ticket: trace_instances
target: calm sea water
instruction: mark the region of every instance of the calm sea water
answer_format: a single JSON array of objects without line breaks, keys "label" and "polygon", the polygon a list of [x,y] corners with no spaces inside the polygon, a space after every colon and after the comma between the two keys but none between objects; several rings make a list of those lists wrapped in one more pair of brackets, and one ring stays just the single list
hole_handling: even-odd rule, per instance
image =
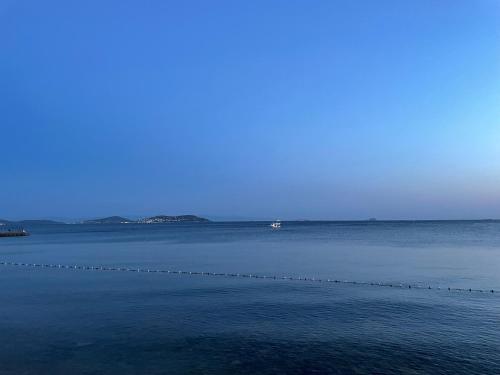
[{"label": "calm sea water", "polygon": [[123,272],[91,271],[0,266],[0,374],[468,374],[500,374],[500,223],[500,222],[286,222],[281,230],[271,230],[267,223],[226,223],[147,225],[60,225],[31,227],[32,236],[25,238],[0,238],[0,260],[5,261],[134,267],[315,277],[452,287],[496,289],[499,293],[451,292],[445,290],[405,289],[306,282]]}]

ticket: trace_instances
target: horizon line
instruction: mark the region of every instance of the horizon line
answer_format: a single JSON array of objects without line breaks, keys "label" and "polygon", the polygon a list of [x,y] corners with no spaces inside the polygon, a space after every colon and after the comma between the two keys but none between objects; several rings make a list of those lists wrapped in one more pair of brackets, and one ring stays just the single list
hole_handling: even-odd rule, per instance
[{"label": "horizon line", "polygon": [[[259,219],[212,219],[205,217],[211,222],[221,223],[256,222],[263,222],[279,220],[283,222],[416,222],[457,221],[500,221],[500,218],[462,218],[458,219],[442,218],[435,218],[415,219],[409,218],[399,219],[383,218],[353,219],[272,219],[263,218]],[[6,219],[0,219],[0,222],[8,222],[37,221],[51,221],[58,222],[58,224],[84,224],[81,222],[88,219],[72,219],[52,218],[48,218]],[[130,222],[131,224],[140,219],[135,219]],[[181,215],[168,215],[171,216],[183,216]],[[106,224],[114,224],[112,223],[103,223]],[[100,219],[94,217],[95,220]],[[121,216],[119,215],[111,215],[114,216]]]}]

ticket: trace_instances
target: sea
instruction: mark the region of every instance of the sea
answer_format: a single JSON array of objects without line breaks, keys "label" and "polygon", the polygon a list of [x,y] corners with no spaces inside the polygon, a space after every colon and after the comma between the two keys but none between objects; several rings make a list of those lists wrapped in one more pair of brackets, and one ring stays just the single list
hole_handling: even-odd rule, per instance
[{"label": "sea", "polygon": [[500,221],[438,221],[284,222],[280,230],[273,230],[267,222],[219,222],[201,223],[68,225],[33,225],[28,228],[30,237],[0,238],[0,374],[371,374],[500,374]]}]

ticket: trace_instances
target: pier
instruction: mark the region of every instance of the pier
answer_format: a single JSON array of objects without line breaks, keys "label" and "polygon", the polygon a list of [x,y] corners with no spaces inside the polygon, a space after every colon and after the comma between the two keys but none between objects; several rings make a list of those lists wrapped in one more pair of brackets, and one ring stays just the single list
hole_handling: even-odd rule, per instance
[{"label": "pier", "polygon": [[8,229],[9,230],[1,231],[0,232],[0,237],[17,237],[28,236],[29,234],[26,230],[22,229],[18,230],[14,230]]}]

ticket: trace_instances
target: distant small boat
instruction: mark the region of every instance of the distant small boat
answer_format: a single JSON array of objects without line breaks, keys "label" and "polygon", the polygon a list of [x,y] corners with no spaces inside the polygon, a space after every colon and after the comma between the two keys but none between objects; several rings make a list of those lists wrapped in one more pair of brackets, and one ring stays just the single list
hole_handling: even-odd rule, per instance
[{"label": "distant small boat", "polygon": [[280,229],[281,227],[281,222],[280,220],[276,220],[276,221],[270,224],[270,226],[274,229]]},{"label": "distant small boat", "polygon": [[6,229],[8,230],[0,231],[0,237],[14,237],[27,236],[30,234],[24,229]]}]

